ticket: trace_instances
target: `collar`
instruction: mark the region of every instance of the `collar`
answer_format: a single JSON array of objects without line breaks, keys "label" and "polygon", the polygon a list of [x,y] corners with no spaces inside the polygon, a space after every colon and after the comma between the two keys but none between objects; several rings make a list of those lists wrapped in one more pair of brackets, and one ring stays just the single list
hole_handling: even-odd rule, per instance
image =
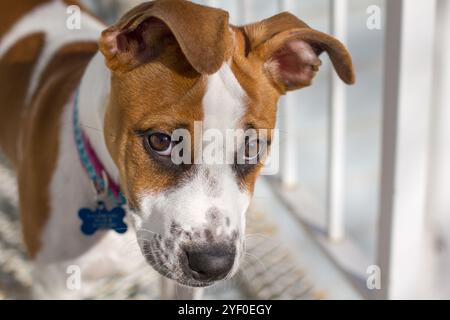
[{"label": "collar", "polygon": [[73,130],[76,145],[80,160],[86,172],[90,178],[97,193],[97,196],[111,197],[116,201],[118,205],[122,206],[126,204],[126,199],[120,191],[120,186],[113,180],[104,167],[91,145],[87,136],[80,126],[78,114],[79,88],[78,88],[75,93],[73,101]]}]

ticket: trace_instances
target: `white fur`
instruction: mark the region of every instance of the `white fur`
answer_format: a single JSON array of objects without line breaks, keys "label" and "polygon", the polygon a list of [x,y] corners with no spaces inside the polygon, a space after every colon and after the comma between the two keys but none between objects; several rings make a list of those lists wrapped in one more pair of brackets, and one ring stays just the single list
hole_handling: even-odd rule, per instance
[{"label": "white fur", "polygon": [[28,103],[36,89],[42,73],[57,50],[64,46],[65,44],[77,41],[97,40],[105,26],[90,16],[82,13],[81,20],[81,29],[75,29],[71,30],[67,28],[66,23],[69,16],[67,9],[68,5],[59,0],[55,0],[39,6],[23,16],[2,39],[0,43],[0,58],[19,40],[29,35],[41,32],[45,34],[45,45],[40,55],[31,79],[27,94],[26,101]]},{"label": "white fur", "polygon": [[242,88],[228,64],[224,63],[222,67],[214,74],[208,77],[207,90],[203,99],[203,109],[204,113],[203,126],[203,130],[212,129],[224,130],[229,129],[237,129],[239,121],[246,111],[246,93]]},{"label": "white fur", "polygon": [[[204,132],[211,129],[220,130],[223,136],[226,137],[226,130],[233,129],[240,129],[239,123],[247,108],[247,96],[228,64],[224,63],[222,67],[214,74],[208,77],[207,90],[202,103],[204,112],[203,127]],[[211,172],[222,184],[224,192],[220,199],[230,206],[234,203],[237,208],[227,208],[228,214],[232,220],[231,225],[234,225],[244,232],[245,224],[245,214],[251,197],[244,191],[241,191],[237,186],[237,182],[234,174],[231,169],[230,165],[214,165],[208,167]],[[233,154],[236,150],[232,149],[225,152]],[[206,180],[199,183],[206,183]],[[211,201],[211,198],[206,201]]]},{"label": "white fur", "polygon": [[[203,99],[203,113],[204,111],[203,128],[204,132],[210,129],[220,130],[225,138],[227,129],[242,129],[240,126],[240,121],[247,109],[247,96],[231,69],[227,62],[219,70],[219,71],[209,77],[206,94]],[[208,207],[213,205],[218,207],[224,216],[230,218],[230,225],[231,229],[237,229],[243,237],[245,233],[245,216],[250,200],[250,195],[245,191],[239,188],[237,179],[230,165],[207,165],[210,172],[210,176],[214,176],[221,183],[222,193],[218,199],[209,197],[202,203]],[[199,183],[203,185],[207,183],[205,176],[200,179]],[[234,154],[236,149],[224,150],[228,154]],[[236,261],[233,268],[232,273],[238,268],[238,261]],[[242,143],[242,139],[238,139],[238,144]],[[238,252],[238,257],[241,253],[242,252]]]}]

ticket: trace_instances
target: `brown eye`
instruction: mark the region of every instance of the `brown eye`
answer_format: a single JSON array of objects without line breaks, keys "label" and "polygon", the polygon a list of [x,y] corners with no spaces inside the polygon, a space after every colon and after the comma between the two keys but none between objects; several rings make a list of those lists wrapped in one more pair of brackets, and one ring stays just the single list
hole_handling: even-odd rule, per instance
[{"label": "brown eye", "polygon": [[148,144],[152,150],[153,150],[160,155],[165,156],[171,156],[172,146],[171,136],[168,135],[163,133],[155,132],[157,133],[151,133],[151,134],[147,136]]},{"label": "brown eye", "polygon": [[257,163],[259,157],[262,153],[263,148],[264,150],[264,144],[258,139],[246,139],[245,151],[244,156],[246,162]]}]

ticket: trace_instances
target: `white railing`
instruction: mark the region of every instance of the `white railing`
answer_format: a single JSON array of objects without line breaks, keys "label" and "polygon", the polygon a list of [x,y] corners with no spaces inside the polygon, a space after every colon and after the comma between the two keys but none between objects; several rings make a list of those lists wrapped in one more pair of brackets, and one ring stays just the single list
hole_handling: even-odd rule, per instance
[{"label": "white railing", "polygon": [[[425,248],[426,192],[428,185],[427,172],[429,157],[429,144],[430,116],[432,108],[433,58],[433,37],[435,25],[435,1],[412,0],[404,1],[387,1],[386,16],[386,48],[385,63],[381,181],[379,228],[378,241],[378,263],[384,274],[382,278],[382,297],[399,298],[417,297],[420,281],[424,280],[422,260]],[[420,19],[420,28],[416,25]]]},{"label": "white railing", "polygon": [[[430,150],[429,175],[426,211],[432,215],[431,220],[435,238],[439,239],[440,237],[447,238],[447,244],[450,237],[449,217],[450,215],[450,198],[449,194],[450,186],[450,105],[450,62],[448,58],[448,53],[450,49],[450,1],[444,0],[437,0],[434,63],[433,100],[431,113],[430,138]],[[429,275],[433,275],[432,282],[442,283],[441,272],[447,273],[450,259],[450,253],[448,250],[444,253],[434,258],[434,265],[431,270],[427,270]],[[446,283],[446,291],[444,288],[444,297],[449,299],[450,291],[450,285]]]},{"label": "white railing", "polygon": [[[296,142],[290,133],[294,131],[296,124],[291,112],[298,102],[289,97],[283,99],[280,111],[280,128],[285,134],[283,143],[280,147],[281,169],[279,180],[270,179],[274,191],[312,235],[337,266],[342,269],[366,298],[409,298],[424,297],[429,282],[430,266],[422,262],[429,261],[425,253],[431,251],[429,239],[430,234],[426,228],[431,215],[436,221],[449,221],[450,209],[450,86],[450,63],[448,59],[450,48],[450,0],[390,0],[385,2],[384,16],[385,52],[384,61],[382,134],[379,207],[376,257],[374,262],[345,232],[344,197],[346,193],[344,169],[346,116],[346,86],[333,74],[330,79],[330,95],[328,119],[327,201],[324,212],[314,206],[305,205],[297,195],[297,175]],[[346,44],[348,15],[347,0],[330,0],[330,33]],[[381,271],[381,290],[369,290],[366,285],[367,269],[372,264],[379,266]],[[240,0],[238,7],[241,22],[250,22],[252,18],[250,0]],[[279,11],[291,11],[294,2],[289,0],[278,0]],[[317,216],[327,216],[325,229],[318,222]],[[204,1],[211,6],[217,1]]]},{"label": "white railing", "polygon": [[[345,138],[346,116],[346,86],[338,77],[334,72],[330,72],[330,89],[329,114],[329,133],[328,170],[327,215],[328,221],[327,225],[328,235],[331,241],[339,241],[343,239],[344,235],[344,176],[345,154]],[[331,29],[331,33],[342,42],[346,44],[347,32],[347,9],[348,5],[347,0],[333,0],[330,5]]]}]

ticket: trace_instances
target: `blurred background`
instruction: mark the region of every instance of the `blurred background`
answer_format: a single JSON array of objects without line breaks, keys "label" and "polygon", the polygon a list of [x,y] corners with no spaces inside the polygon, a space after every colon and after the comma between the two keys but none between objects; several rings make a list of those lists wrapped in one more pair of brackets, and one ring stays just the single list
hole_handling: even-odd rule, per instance
[{"label": "blurred background", "polygon": [[[277,173],[263,176],[258,182],[253,203],[249,213],[249,258],[238,279],[208,290],[206,297],[212,298],[361,299],[450,298],[450,247],[450,140],[450,64],[447,59],[450,42],[450,0],[200,0],[194,2],[222,8],[230,12],[231,22],[238,25],[261,20],[282,11],[290,11],[315,29],[332,34],[347,45],[353,58],[357,77],[356,85],[345,87],[336,77],[326,56],[322,56],[323,66],[312,86],[282,98],[279,110],[279,163]],[[0,168],[0,298],[27,297],[27,287],[30,283],[26,258],[22,253],[17,234],[16,194],[13,174],[5,167]],[[95,298],[157,298],[159,293],[134,288],[138,277],[121,280],[119,285],[109,282],[102,284]],[[132,0],[81,1],[109,23],[141,1]]]}]

